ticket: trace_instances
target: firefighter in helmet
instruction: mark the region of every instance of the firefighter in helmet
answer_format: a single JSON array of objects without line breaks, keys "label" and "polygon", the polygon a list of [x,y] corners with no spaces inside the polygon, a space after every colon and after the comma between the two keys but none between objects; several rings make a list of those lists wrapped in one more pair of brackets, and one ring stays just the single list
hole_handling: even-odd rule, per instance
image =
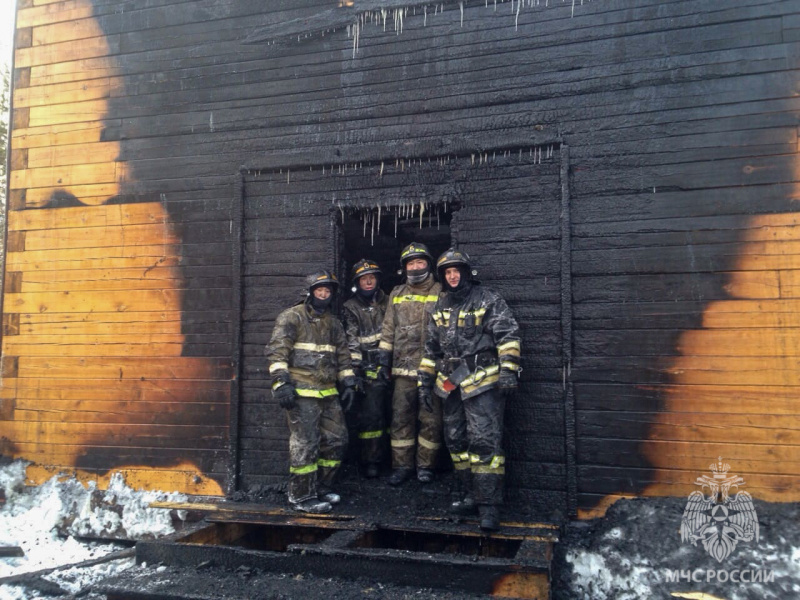
[{"label": "firefighter in helmet", "polygon": [[516,390],[520,371],[520,338],[518,325],[505,301],[499,294],[482,286],[472,278],[472,266],[469,256],[463,251],[449,249],[437,261],[437,270],[443,286],[443,294],[435,306],[433,316],[429,322],[424,354],[419,365],[419,397],[421,406],[433,407],[435,398],[442,399],[445,441],[453,461],[460,495],[450,508],[460,514],[480,513],[480,528],[493,531],[499,527],[499,507],[502,503],[505,458],[502,446],[502,437],[505,400]]},{"label": "firefighter in helmet", "polygon": [[[308,295],[305,301],[284,311],[278,317],[266,352],[272,383],[273,398],[286,410],[290,435],[289,440],[290,474],[288,488],[289,503],[299,512],[328,513],[342,498],[331,489],[347,446],[347,430],[343,413],[355,398],[356,378],[351,366],[351,358],[342,324],[330,312],[331,302],[339,287],[337,279],[329,270],[319,270],[308,277]],[[337,380],[342,388],[341,395],[337,387]]]},{"label": "firefighter in helmet", "polygon": [[355,295],[344,303],[343,318],[352,364],[358,381],[360,404],[357,419],[358,436],[361,448],[361,462],[365,466],[364,475],[369,478],[377,477],[388,444],[386,435],[391,417],[391,410],[386,387],[376,383],[378,364],[378,346],[381,335],[381,329],[389,298],[380,288],[382,273],[379,266],[373,261],[361,259],[352,266],[352,277]]},{"label": "firefighter in helmet", "polygon": [[435,399],[430,411],[421,411],[418,403],[417,386],[417,371],[425,342],[426,326],[442,288],[433,275],[433,259],[425,244],[411,243],[401,251],[401,262],[406,281],[392,290],[383,324],[379,351],[379,379],[385,385],[389,385],[390,379],[394,382],[392,401],[392,420],[390,430],[393,470],[389,480],[390,485],[399,485],[412,476],[416,466],[416,474],[419,481],[426,483],[433,481],[435,465],[442,439],[441,404]]}]

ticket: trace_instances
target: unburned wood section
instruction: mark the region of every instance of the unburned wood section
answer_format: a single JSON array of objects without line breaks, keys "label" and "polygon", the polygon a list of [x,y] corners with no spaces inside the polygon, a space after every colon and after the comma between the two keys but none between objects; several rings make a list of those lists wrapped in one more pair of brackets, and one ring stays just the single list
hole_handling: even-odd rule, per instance
[{"label": "unburned wood section", "polygon": [[[82,477],[101,478],[113,469],[126,468],[135,479],[153,486],[202,493],[219,493],[226,474],[220,452],[227,447],[231,366],[228,357],[230,348],[227,325],[220,327],[208,312],[187,312],[187,320],[208,324],[203,334],[186,334],[183,320],[184,297],[199,281],[185,276],[163,258],[180,253],[180,242],[161,204],[122,205],[12,212],[12,231],[25,236],[25,245],[17,244],[9,255],[20,267],[13,277],[15,285],[6,287],[3,346],[3,355],[19,357],[3,381],[3,407],[14,405],[1,413],[9,453],[47,467],[42,476],[56,468],[76,468]],[[104,256],[101,266],[63,269],[36,261],[42,253],[58,253],[61,259],[69,260],[69,254]],[[218,290],[218,306],[224,306],[230,283],[229,273],[202,282],[207,300]],[[151,264],[136,267],[137,247],[155,250]],[[205,358],[184,356],[188,344],[204,349]],[[131,255],[115,256],[122,248],[133,248]]]}]

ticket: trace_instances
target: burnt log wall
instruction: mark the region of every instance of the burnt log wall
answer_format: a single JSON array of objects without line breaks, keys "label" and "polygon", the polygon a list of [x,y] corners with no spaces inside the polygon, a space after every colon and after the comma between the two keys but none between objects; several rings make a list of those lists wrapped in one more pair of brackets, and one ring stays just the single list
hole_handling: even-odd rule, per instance
[{"label": "burnt log wall", "polygon": [[[466,2],[404,10],[400,34],[390,9],[386,24],[363,21],[357,53],[337,14],[337,1],[154,0],[143,5],[101,0],[23,0],[18,11],[3,344],[3,452],[49,466],[83,468],[95,476],[129,465],[165,473],[144,483],[213,492],[194,480],[209,475],[225,489],[233,480],[224,467],[231,380],[233,231],[241,166],[262,174],[245,177],[240,470],[243,486],[278,481],[286,467],[282,416],[265,391],[257,355],[277,311],[293,298],[302,274],[331,259],[332,168],[352,177],[336,198],[357,205],[409,202],[415,187],[381,183],[377,170],[433,158],[432,175],[454,175],[439,189],[420,175],[414,184],[464,203],[453,234],[476,259],[483,281],[507,294],[526,328],[525,390],[509,408],[510,495],[524,502],[567,505],[567,458],[576,458],[578,506],[589,511],[622,494],[688,494],[694,480],[720,454],[747,477],[757,498],[791,499],[800,468],[797,443],[796,229],[798,8],[794,1],[609,1],[528,6]],[[560,143],[570,146],[569,219],[562,219],[558,151],[535,169],[516,171],[508,151]],[[560,312],[561,224],[570,223],[571,315]],[[501,193],[515,177],[524,184],[509,196],[484,187],[473,197],[459,186],[480,168],[496,176]],[[309,171],[321,185],[289,201],[269,185]],[[577,446],[566,444],[563,388],[567,378],[575,388]],[[565,366],[558,332],[570,316],[572,362]],[[48,319],[79,322],[53,338]],[[241,44],[245,36],[258,33],[279,43]],[[446,156],[464,166],[452,173],[434,161]],[[137,343],[143,331],[162,346]]]}]

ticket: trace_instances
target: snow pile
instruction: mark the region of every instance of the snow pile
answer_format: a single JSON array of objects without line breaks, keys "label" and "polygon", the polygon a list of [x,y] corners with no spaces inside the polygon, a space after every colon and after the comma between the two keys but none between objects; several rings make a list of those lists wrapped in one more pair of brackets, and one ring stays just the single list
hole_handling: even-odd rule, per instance
[{"label": "snow pile", "polygon": [[671,597],[698,598],[703,594],[728,600],[800,598],[800,530],[797,526],[800,510],[798,504],[777,504],[755,501],[761,535],[759,541],[741,542],[721,563],[707,554],[701,543],[696,546],[681,542],[679,530],[686,498],[640,498],[633,500],[622,500],[613,505],[603,519],[568,524],[562,541],[556,548],[555,566],[558,576],[554,583],[556,600],[637,600],[650,597],[667,598]]},{"label": "snow pile", "polygon": [[[124,478],[118,474],[113,476],[107,490],[99,491],[93,482],[86,487],[72,477],[55,476],[41,486],[29,487],[24,486],[27,462],[18,461],[0,468],[0,486],[6,493],[6,505],[0,508],[0,546],[20,546],[25,556],[17,558],[0,558],[0,578],[70,565],[106,556],[123,548],[119,544],[81,541],[75,537],[119,538],[138,539],[162,536],[174,532],[169,510],[147,508],[149,503],[157,500],[184,501],[188,498],[183,494],[133,490],[125,485]],[[132,566],[134,559],[128,558],[89,567],[62,569],[43,576],[71,593],[76,593],[91,583]],[[0,584],[0,600],[34,597],[23,588]]]}]

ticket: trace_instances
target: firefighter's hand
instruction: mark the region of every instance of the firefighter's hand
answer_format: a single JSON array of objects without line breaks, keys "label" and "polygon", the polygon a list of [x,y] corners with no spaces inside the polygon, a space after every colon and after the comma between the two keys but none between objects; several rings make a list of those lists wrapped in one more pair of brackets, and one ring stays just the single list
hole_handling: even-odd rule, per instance
[{"label": "firefighter's hand", "polygon": [[278,401],[281,408],[288,410],[290,410],[296,407],[297,394],[294,386],[290,383],[285,383],[272,391],[273,397]]},{"label": "firefighter's hand", "polygon": [[427,387],[418,387],[418,396],[420,404],[426,412],[433,413],[433,403],[432,390]]},{"label": "firefighter's hand", "polygon": [[498,384],[500,393],[507,398],[511,396],[517,390],[518,384],[518,376],[516,372],[509,369],[501,369]]},{"label": "firefighter's hand", "polygon": [[366,385],[367,379],[363,367],[354,367],[353,369],[355,374],[356,384],[356,388],[364,392],[366,391]]},{"label": "firefighter's hand", "polygon": [[345,387],[340,396],[340,403],[344,412],[348,412],[352,407],[354,403],[356,396],[356,388],[352,386],[347,386],[349,387]]},{"label": "firefighter's hand", "polygon": [[377,370],[376,384],[387,388],[391,386],[391,381],[390,370],[387,366],[380,365]]}]

